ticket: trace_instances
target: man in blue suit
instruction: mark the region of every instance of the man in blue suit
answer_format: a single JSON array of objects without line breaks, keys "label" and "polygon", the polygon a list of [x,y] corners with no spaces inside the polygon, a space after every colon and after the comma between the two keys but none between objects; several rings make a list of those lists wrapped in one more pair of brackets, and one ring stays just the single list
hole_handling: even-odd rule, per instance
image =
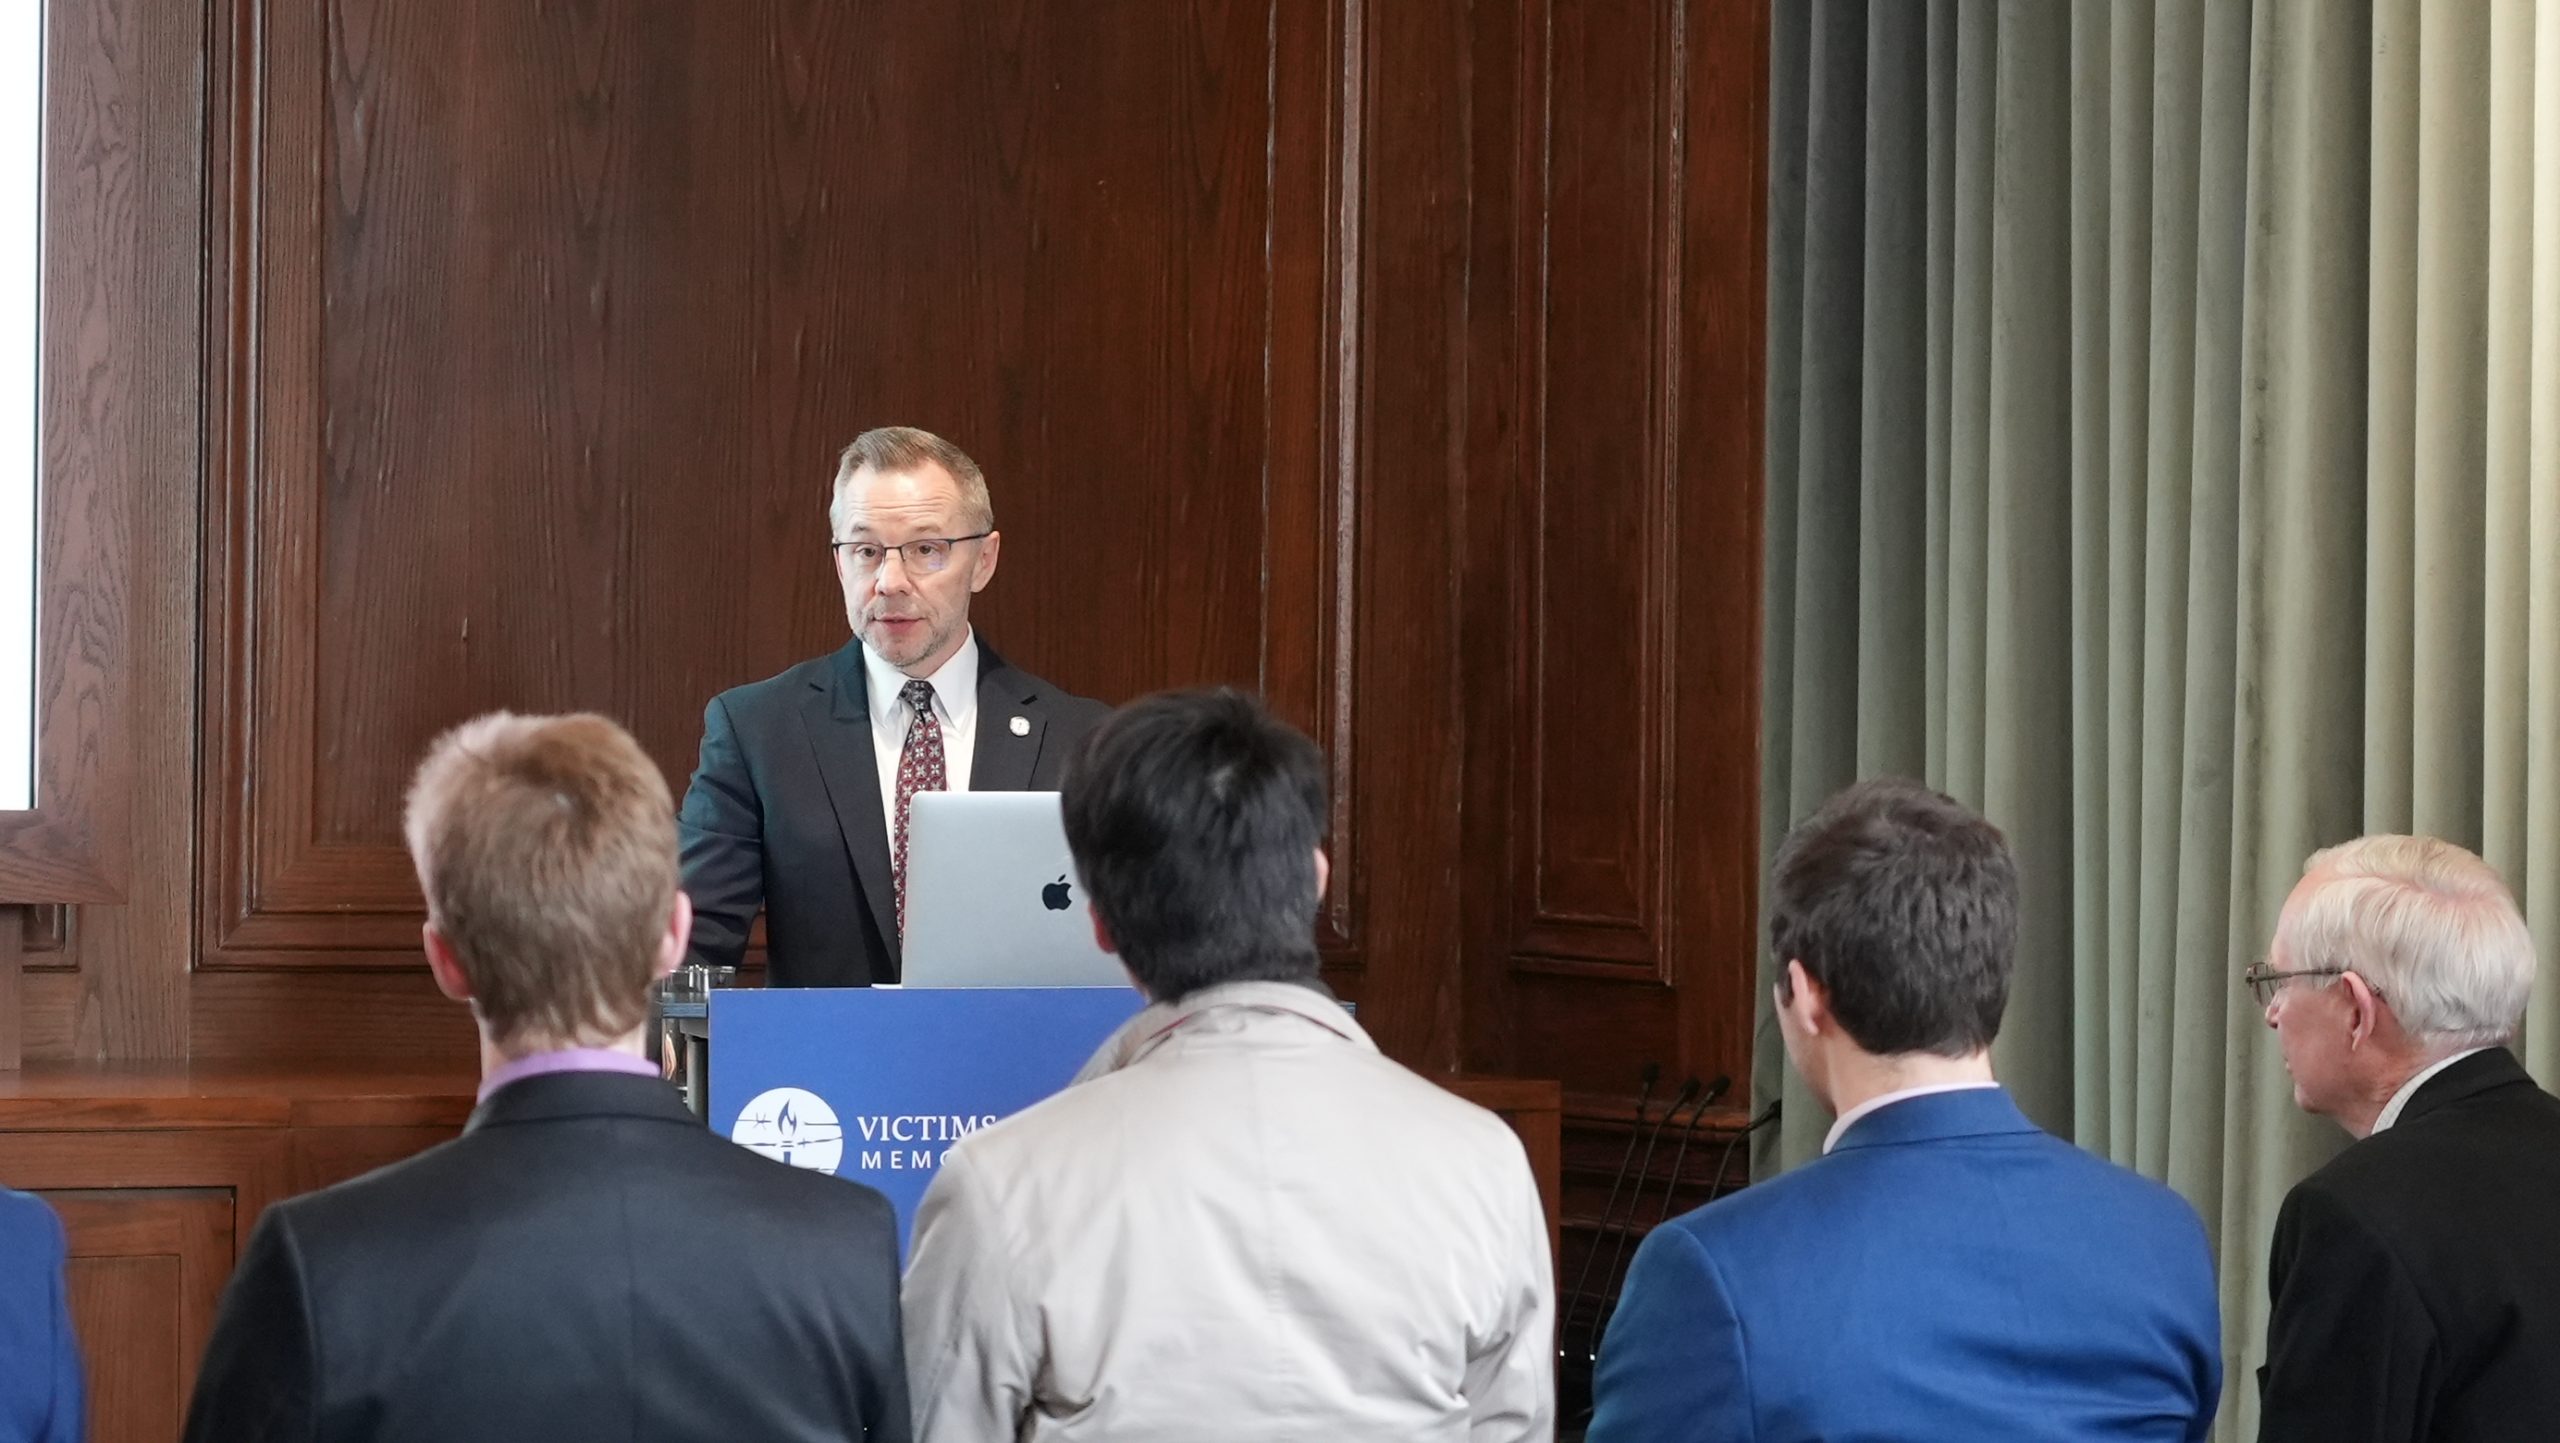
[{"label": "man in blue suit", "polygon": [[76,1443],[83,1438],[83,1394],[81,1361],[69,1317],[64,1271],[66,1248],[62,1226],[49,1207],[36,1198],[0,1187],[0,1443]]},{"label": "man in blue suit", "polygon": [[2000,831],[1949,798],[1904,781],[1852,786],[1797,828],[1778,853],[1770,894],[1779,1022],[1791,1062],[1837,1118],[1820,1160],[1656,1228],[1637,1251],[1598,1362],[1590,1443],[1852,1443],[1856,1440],[2204,1440],[2221,1387],[2217,1311],[2208,1244],[2196,1214],[2172,1192],[2075,1149],[2029,1123],[1994,1079],[1988,1056],[2013,976],[2017,869]]}]

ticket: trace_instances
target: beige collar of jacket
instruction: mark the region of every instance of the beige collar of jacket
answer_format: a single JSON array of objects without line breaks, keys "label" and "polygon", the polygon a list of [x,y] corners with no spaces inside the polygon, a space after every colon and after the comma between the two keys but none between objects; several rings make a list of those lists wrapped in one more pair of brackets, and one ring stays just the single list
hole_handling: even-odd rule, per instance
[{"label": "beige collar of jacket", "polygon": [[1215,1012],[1239,1010],[1294,1016],[1311,1023],[1366,1051],[1376,1052],[1376,1045],[1337,1000],[1316,988],[1293,983],[1254,981],[1218,985],[1193,992],[1176,1002],[1151,1004],[1114,1031],[1079,1072],[1069,1086],[1137,1064],[1190,1021]]}]

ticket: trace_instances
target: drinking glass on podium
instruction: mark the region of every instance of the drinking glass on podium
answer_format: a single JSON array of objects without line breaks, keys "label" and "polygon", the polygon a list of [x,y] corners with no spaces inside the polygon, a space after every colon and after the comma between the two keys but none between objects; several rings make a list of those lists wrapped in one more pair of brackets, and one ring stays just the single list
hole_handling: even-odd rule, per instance
[{"label": "drinking glass on podium", "polygon": [[657,984],[653,994],[654,1019],[648,1033],[653,1059],[659,1062],[663,1075],[677,1085],[690,1109],[700,1117],[707,1107],[708,1063],[708,1022],[710,995],[714,989],[735,986],[737,968],[687,963]]}]

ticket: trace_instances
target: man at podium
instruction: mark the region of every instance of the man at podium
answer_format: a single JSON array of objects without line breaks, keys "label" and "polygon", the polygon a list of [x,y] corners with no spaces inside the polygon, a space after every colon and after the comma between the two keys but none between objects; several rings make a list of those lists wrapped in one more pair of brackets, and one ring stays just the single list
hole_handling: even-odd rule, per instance
[{"label": "man at podium", "polygon": [[842,453],[829,508],[830,544],[854,639],[835,652],[716,696],[707,707],[699,763],[679,813],[683,880],[696,916],[688,963],[736,966],[758,910],[765,912],[771,986],[859,986],[899,980],[908,804],[919,790],[1057,790],[1068,757],[1108,710],[1010,666],[977,639],[967,619],[971,600],[995,575],[1001,542],[982,469],[950,441],[912,427],[865,431]]}]

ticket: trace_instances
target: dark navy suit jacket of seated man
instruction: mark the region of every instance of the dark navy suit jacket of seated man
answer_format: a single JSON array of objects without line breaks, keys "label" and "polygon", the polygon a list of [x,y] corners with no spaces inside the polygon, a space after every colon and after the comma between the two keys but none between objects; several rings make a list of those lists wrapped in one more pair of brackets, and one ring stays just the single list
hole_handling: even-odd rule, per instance
[{"label": "dark navy suit jacket of seated man", "polygon": [[1590,1443],[1879,1443],[1883,1440],[2067,1443],[2077,1440],[2201,1440],[2209,1435],[2221,1386],[2217,1299],[2207,1241],[2194,1211],[2172,1192],[2049,1136],[2025,1118],[2001,1089],[1926,1094],[1890,1104],[1854,1122],[1830,1155],[1658,1227],[1639,1248],[1599,1358]]},{"label": "dark navy suit jacket of seated man", "polygon": [[[736,966],[759,908],[767,914],[769,986],[857,986],[900,980],[901,960],[889,836],[877,765],[862,641],[854,639],[834,653],[719,694],[706,709],[699,764],[680,808],[679,828],[683,884],[695,907],[688,962]],[[978,714],[969,785],[972,791],[1058,790],[1079,743],[1110,711],[1103,703],[1074,696],[1007,664],[980,640]]]},{"label": "dark navy suit jacket of seated man", "polygon": [[566,1071],[509,1082],[478,1105],[462,1137],[363,1177],[272,1206],[261,1216],[228,1289],[198,1378],[185,1436],[189,1443],[783,1443],[906,1443],[913,1426],[904,1370],[894,1216],[886,1199],[866,1186],[766,1160],[701,1126],[669,1085],[649,1076]]},{"label": "dark navy suit jacket of seated man", "polygon": [[0,1443],[77,1443],[83,1436],[82,1364],[68,1313],[65,1272],[65,1231],[51,1209],[38,1199],[0,1187]]}]

